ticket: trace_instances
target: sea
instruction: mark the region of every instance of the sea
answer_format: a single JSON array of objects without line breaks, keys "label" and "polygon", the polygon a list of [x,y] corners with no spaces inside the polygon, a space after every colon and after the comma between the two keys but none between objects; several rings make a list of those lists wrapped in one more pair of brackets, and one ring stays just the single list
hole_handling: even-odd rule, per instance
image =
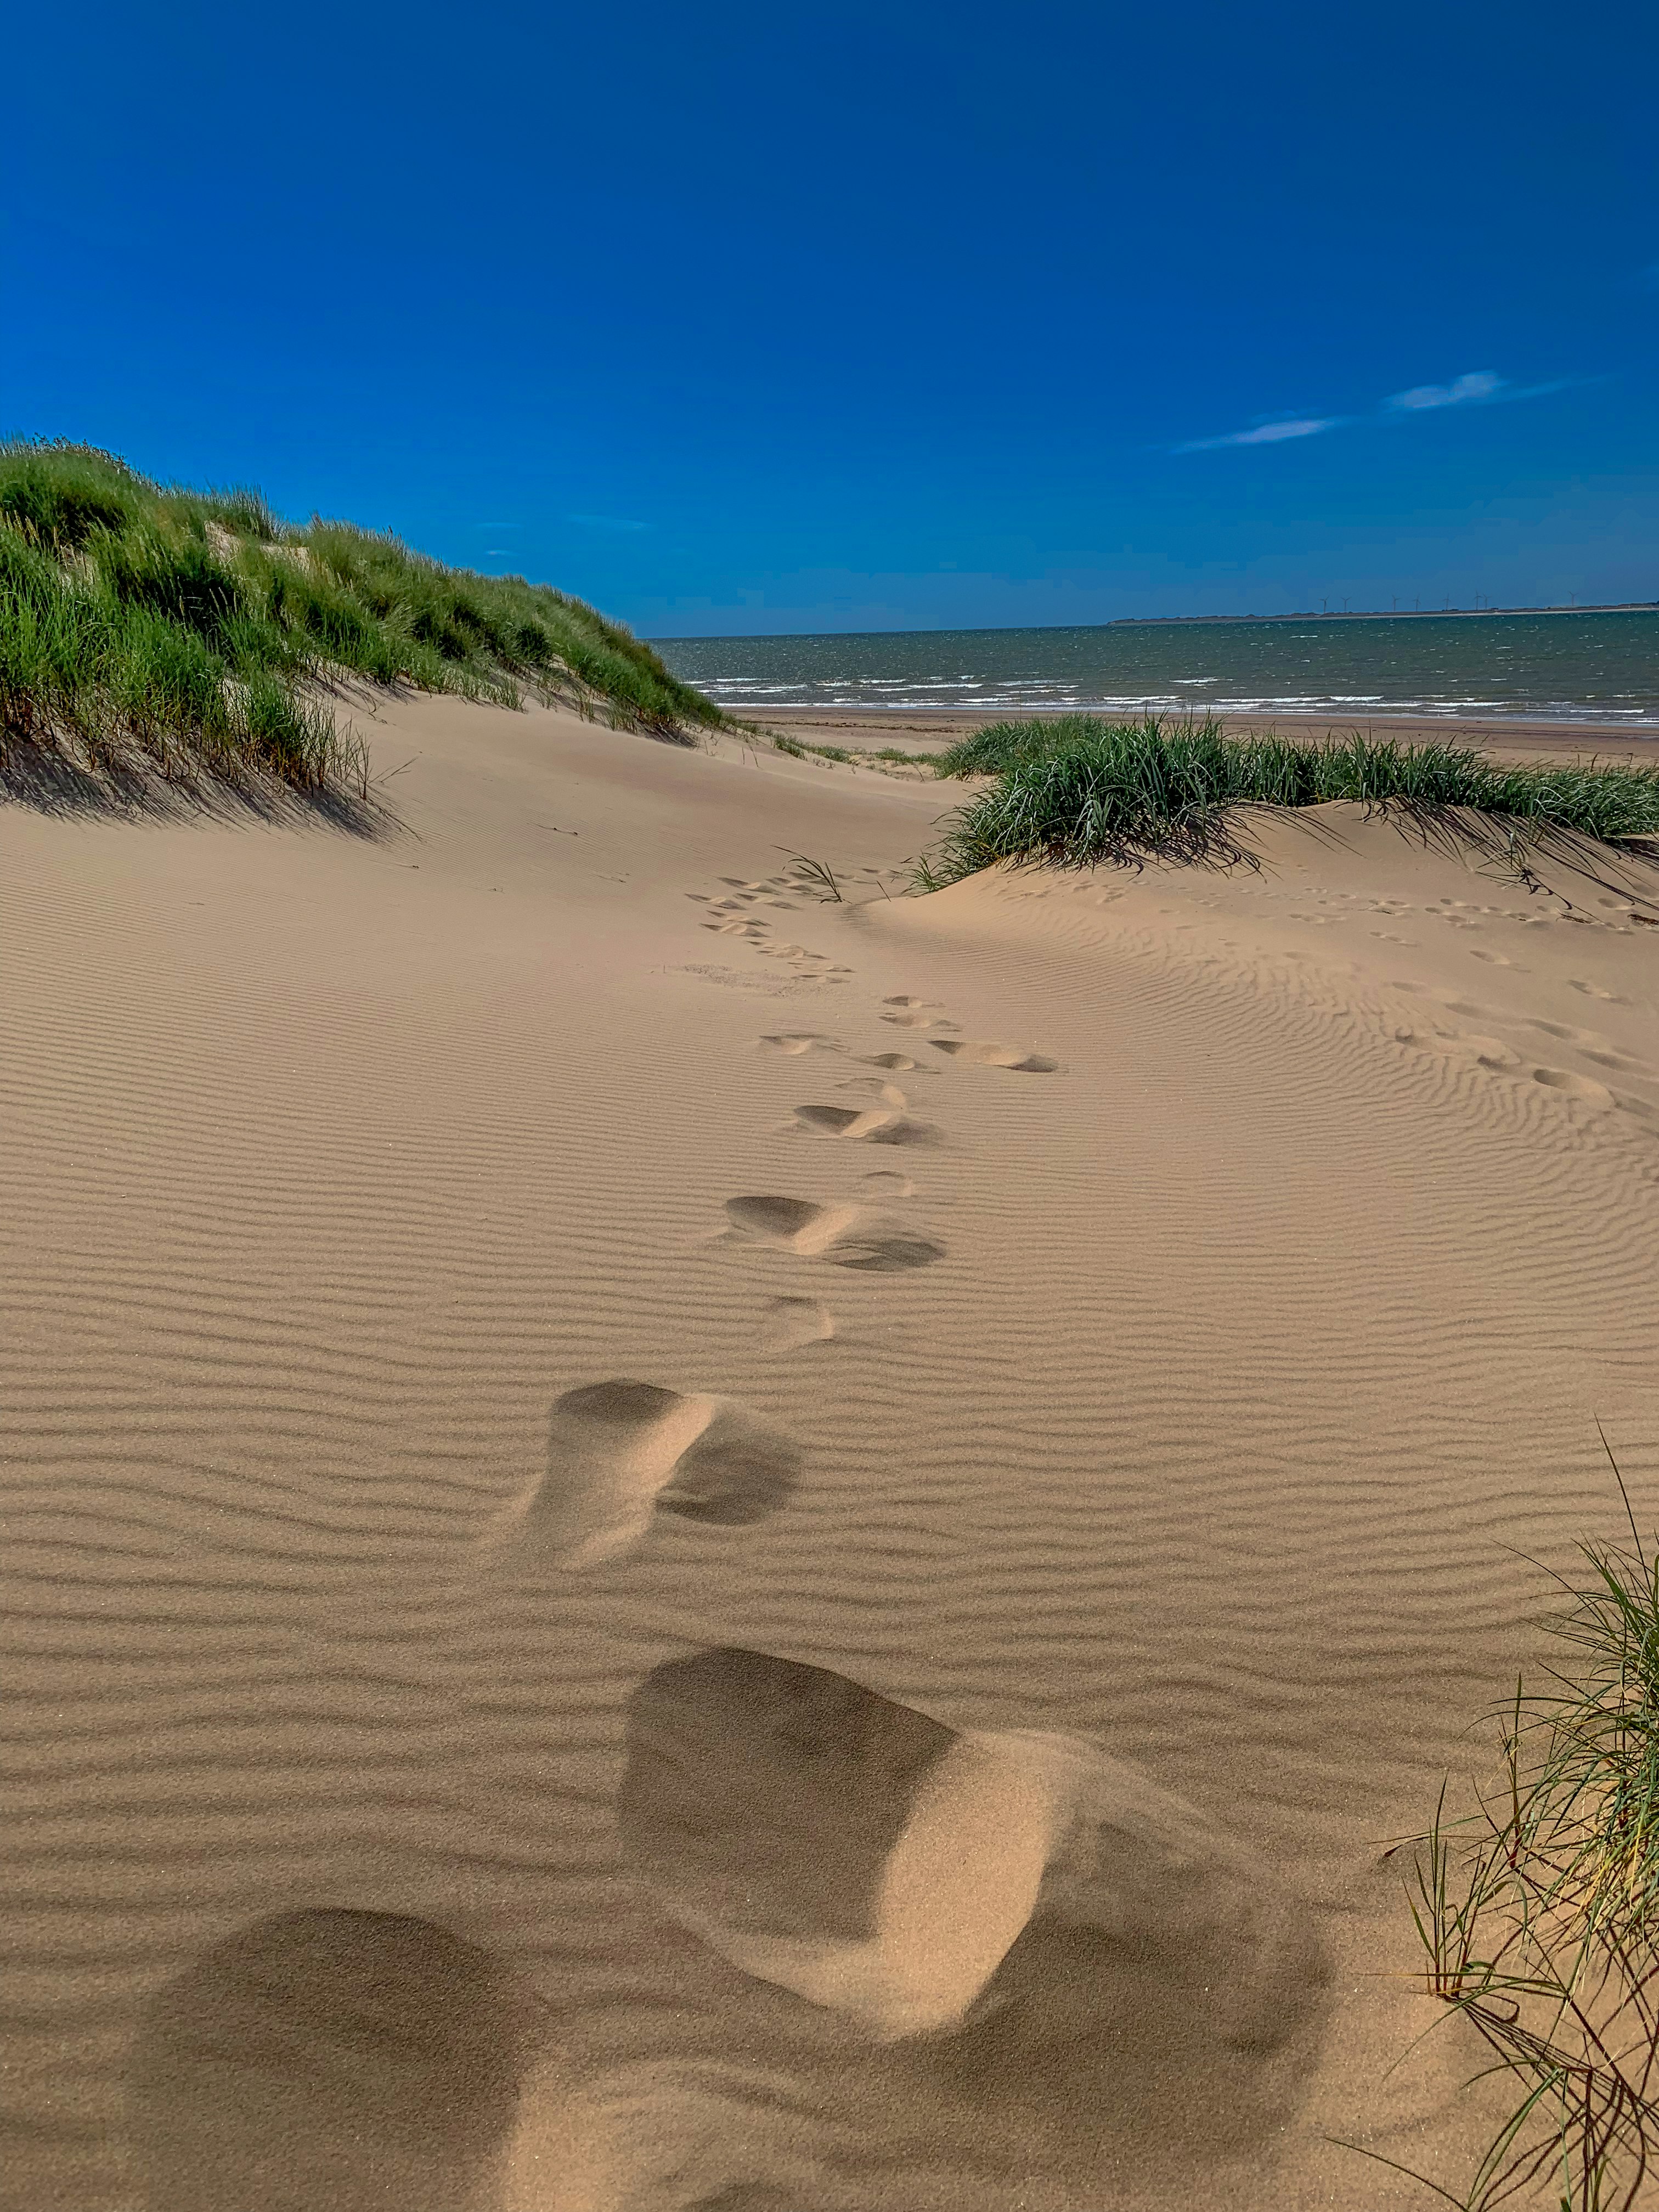
[{"label": "sea", "polygon": [[1571,719],[1659,732],[1659,607],[1651,611],[1114,623],[1082,627],[836,634],[737,638],[653,639],[671,670],[733,710],[757,713],[786,705],[833,710],[953,708],[959,711],[1257,712],[1307,714]]}]

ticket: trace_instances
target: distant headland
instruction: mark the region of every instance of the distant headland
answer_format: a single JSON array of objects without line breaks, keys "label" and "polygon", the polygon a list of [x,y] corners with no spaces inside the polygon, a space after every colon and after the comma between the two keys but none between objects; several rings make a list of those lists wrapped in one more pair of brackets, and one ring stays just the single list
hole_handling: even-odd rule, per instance
[{"label": "distant headland", "polygon": [[1479,619],[1511,616],[1565,615],[1616,612],[1659,612],[1659,601],[1557,605],[1454,607],[1347,611],[1312,610],[1281,614],[1207,614],[1182,617],[1116,617],[1108,627],[1137,627],[1229,623],[1279,623],[1441,620],[1449,618]]}]

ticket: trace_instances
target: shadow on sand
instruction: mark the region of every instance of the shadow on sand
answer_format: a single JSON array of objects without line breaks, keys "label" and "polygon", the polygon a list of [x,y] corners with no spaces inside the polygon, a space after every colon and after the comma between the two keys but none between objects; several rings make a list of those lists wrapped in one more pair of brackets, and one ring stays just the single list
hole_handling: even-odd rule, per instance
[{"label": "shadow on sand", "polygon": [[524,2076],[545,2018],[538,2000],[492,1954],[423,1918],[330,1908],[261,1918],[216,1946],[159,1992],[144,2015],[129,2074],[131,2142],[149,2212],[497,2212]]},{"label": "shadow on sand", "polygon": [[171,781],[137,763],[114,763],[94,770],[57,749],[12,737],[0,744],[0,805],[8,801],[62,819],[220,823],[251,826],[320,825],[368,840],[386,839],[398,833],[398,819],[376,793],[372,780],[361,789],[336,785],[302,791],[270,778],[248,775],[234,781],[203,775]]}]

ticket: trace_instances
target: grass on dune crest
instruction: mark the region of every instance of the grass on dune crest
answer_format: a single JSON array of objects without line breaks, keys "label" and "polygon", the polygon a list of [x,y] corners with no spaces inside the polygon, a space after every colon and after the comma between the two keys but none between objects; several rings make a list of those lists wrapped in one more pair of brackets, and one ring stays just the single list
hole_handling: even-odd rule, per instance
[{"label": "grass on dune crest", "polygon": [[1228,809],[1249,803],[1297,809],[1336,799],[1397,807],[1430,819],[1462,811],[1495,817],[1528,837],[1553,828],[1607,841],[1659,836],[1659,768],[1498,763],[1479,751],[1453,744],[1402,744],[1359,735],[1320,744],[1265,735],[1227,738],[1217,724],[1112,723],[1079,716],[991,726],[938,758],[939,775],[995,774],[998,781],[961,809],[925,867],[926,887],[939,887],[1006,860],[1079,866],[1159,857],[1191,860],[1247,858],[1225,826]]},{"label": "grass on dune crest", "polygon": [[673,677],[649,647],[580,601],[542,586],[448,568],[387,538],[337,521],[286,526],[254,491],[194,491],[146,480],[114,456],[69,442],[0,442],[0,763],[9,744],[27,744],[94,771],[149,770],[173,781],[257,772],[302,788],[326,787],[362,770],[361,752],[318,695],[319,683],[343,673],[517,706],[526,690],[607,714],[614,724],[673,737],[722,721],[719,708]]},{"label": "grass on dune crest", "polygon": [[1481,2036],[1492,2060],[1483,2076],[1506,2083],[1511,2106],[1462,2194],[1426,2184],[1466,2212],[1489,2212],[1504,2203],[1548,2205],[1559,2212],[1621,2212],[1640,2202],[1659,2156],[1659,1559],[1643,1544],[1632,1516],[1629,1547],[1585,1545],[1583,1582],[1561,1584],[1569,1602],[1552,1625],[1558,1662],[1492,1717],[1498,1741],[1494,1773],[1468,1818],[1448,1820],[1443,1799],[1431,1830],[1418,1841],[1411,1908],[1424,1955],[1425,1990]]}]

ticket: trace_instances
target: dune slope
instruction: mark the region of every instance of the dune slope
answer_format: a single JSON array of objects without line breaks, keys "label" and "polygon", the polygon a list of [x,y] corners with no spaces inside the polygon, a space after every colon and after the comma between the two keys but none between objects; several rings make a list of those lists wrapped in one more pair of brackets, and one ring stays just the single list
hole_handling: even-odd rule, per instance
[{"label": "dune slope", "polygon": [[[1332,2136],[1455,2179],[1480,2132],[1450,2040],[1380,2077],[1427,2019],[1389,1841],[1423,1823],[1468,1721],[1535,1647],[1543,1572],[1620,1519],[1594,1423],[1600,1417],[1649,1526],[1658,1502],[1659,945],[1632,876],[1524,887],[1344,807],[1251,826],[1261,871],[994,874],[923,900],[885,896],[932,833],[938,788],[434,698],[389,706],[369,735],[388,816],[378,836],[245,822],[0,818],[3,1459],[15,1882],[5,2059],[16,2116],[5,2199],[36,2212],[401,2204],[523,2212],[1090,2212],[1113,2205],[1411,2205],[1423,2194]],[[827,865],[846,896],[825,903],[791,859]]]}]

